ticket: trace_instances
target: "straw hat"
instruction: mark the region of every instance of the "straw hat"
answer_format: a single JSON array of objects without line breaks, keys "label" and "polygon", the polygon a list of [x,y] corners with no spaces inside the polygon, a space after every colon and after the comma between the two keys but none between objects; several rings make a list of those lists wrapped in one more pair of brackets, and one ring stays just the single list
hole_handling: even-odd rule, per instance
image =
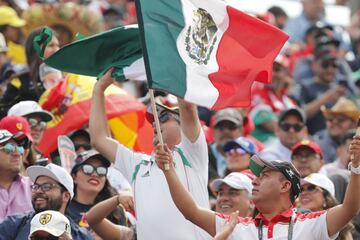
[{"label": "straw hat", "polygon": [[354,121],[358,121],[358,120],[360,116],[360,112],[359,108],[355,105],[355,103],[350,100],[343,97],[341,97],[336,103],[334,106],[329,109],[324,106],[325,105],[321,106],[321,110],[325,118],[330,118],[336,115],[343,115],[348,117],[354,120]]},{"label": "straw hat", "polygon": [[23,13],[23,17],[26,23],[24,30],[26,36],[30,34],[30,32],[36,28],[46,26],[52,27],[57,26],[62,26],[69,30],[72,34],[73,41],[77,33],[81,33],[82,35],[87,36],[100,32],[104,30],[104,24],[102,16],[99,15],[88,9],[87,7],[75,4],[71,2],[60,4],[34,4],[27,10]]}]

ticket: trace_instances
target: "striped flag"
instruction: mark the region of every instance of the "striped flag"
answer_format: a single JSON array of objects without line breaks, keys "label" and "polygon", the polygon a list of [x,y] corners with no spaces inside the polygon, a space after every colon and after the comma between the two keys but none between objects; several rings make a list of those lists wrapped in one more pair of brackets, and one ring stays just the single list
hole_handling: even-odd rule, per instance
[{"label": "striped flag", "polygon": [[229,107],[242,107],[250,105],[250,89],[254,80],[266,83],[271,81],[271,72],[273,61],[288,38],[286,34],[278,29],[227,5],[221,0],[135,0],[136,4],[144,58],[148,80],[150,88],[166,91],[194,103],[214,109],[219,109]]}]

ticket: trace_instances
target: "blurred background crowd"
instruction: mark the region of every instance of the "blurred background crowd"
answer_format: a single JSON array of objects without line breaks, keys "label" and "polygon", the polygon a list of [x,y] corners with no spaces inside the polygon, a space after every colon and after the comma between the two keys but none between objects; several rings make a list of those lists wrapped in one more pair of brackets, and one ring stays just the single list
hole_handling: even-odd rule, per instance
[{"label": "blurred background crowd", "polygon": [[[219,212],[228,214],[238,209],[241,216],[252,216],[250,180],[254,178],[248,169],[250,155],[257,154],[267,159],[279,159],[292,162],[307,181],[298,201],[298,208],[314,211],[330,208],[343,200],[350,172],[346,169],[349,162],[348,147],[356,129],[360,113],[360,2],[355,0],[300,0],[266,1],[269,8],[264,11],[255,7],[260,1],[233,0],[234,5],[249,5],[244,10],[266,22],[285,31],[290,38],[273,64],[272,83],[267,85],[256,83],[252,86],[252,105],[243,109],[226,109],[215,112],[199,106],[198,111],[207,140],[209,152],[209,187],[212,207]],[[60,48],[78,39],[77,33],[87,36],[121,26],[137,23],[135,4],[132,0],[0,0],[0,129],[9,131],[14,136],[21,131],[29,138],[22,150],[9,149],[7,153],[19,153],[22,163],[18,171],[9,172],[6,165],[0,162],[0,222],[11,214],[33,209],[32,197],[14,207],[10,206],[11,199],[16,197],[11,182],[21,185],[31,184],[25,181],[28,167],[53,163],[60,165],[65,163],[60,159],[66,155],[60,145],[60,135],[67,136],[66,141],[77,157],[76,163],[67,168],[75,184],[74,195],[67,209],[68,215],[78,226],[90,228],[83,214],[96,204],[124,192],[131,196],[131,185],[104,157],[97,153],[78,159],[82,152],[92,151],[90,135],[87,130],[89,113],[78,109],[89,107],[94,78],[65,73],[44,64],[34,49],[33,40],[45,25],[52,28],[56,34],[43,52],[46,59]],[[151,153],[153,132],[145,117],[149,100],[146,82],[129,81],[116,85],[115,93],[129,101],[131,109],[108,116],[112,136],[127,146],[136,150]],[[129,226],[136,225],[135,215],[124,207],[115,207],[108,219],[114,223]],[[360,239],[360,218],[355,218],[338,239]],[[169,108],[176,107],[177,102],[174,96],[156,92],[157,100]],[[289,3],[296,4],[298,14],[287,13]],[[32,192],[46,191],[46,185],[35,185]],[[0,137],[1,148],[8,147],[4,133]],[[94,178],[95,184],[91,184],[86,178]],[[73,61],[85,61],[75,56]],[[8,182],[3,174],[14,180]],[[237,176],[234,172],[245,174]],[[85,101],[88,105],[80,105]]]}]

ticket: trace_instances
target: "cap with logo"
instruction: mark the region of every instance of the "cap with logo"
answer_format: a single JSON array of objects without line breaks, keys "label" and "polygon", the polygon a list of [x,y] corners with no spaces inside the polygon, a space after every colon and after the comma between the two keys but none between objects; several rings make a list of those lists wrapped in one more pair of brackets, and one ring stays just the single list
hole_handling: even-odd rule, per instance
[{"label": "cap with logo", "polygon": [[223,121],[229,121],[233,123],[237,126],[242,126],[243,124],[243,118],[238,110],[239,109],[232,108],[228,108],[220,110],[215,114],[214,127]]},{"label": "cap with logo", "polygon": [[79,154],[75,160],[75,164],[72,169],[72,173],[73,172],[82,164],[91,159],[97,159],[102,162],[103,166],[107,168],[111,165],[110,161],[102,155],[97,151],[93,149],[90,150],[86,151],[85,151]]},{"label": "cap with logo", "polygon": [[319,187],[325,190],[330,193],[334,198],[335,194],[335,187],[333,182],[325,175],[318,173],[313,173],[301,180],[301,185],[303,185],[307,183],[309,183]]},{"label": "cap with logo", "polygon": [[30,225],[30,229],[29,240],[30,240],[33,235],[37,232],[39,231],[43,231],[48,233],[56,237],[58,237],[64,234],[69,238],[72,239],[71,232],[71,228],[69,219],[61,213],[57,211],[49,210],[47,210],[36,214],[32,219]]},{"label": "cap with logo", "polygon": [[291,157],[292,156],[301,148],[307,148],[311,149],[314,153],[319,154],[322,158],[323,156],[322,151],[320,146],[316,143],[312,141],[308,140],[303,140],[295,144],[291,149],[292,153]]},{"label": "cap with logo", "polygon": [[14,9],[8,6],[0,6],[0,26],[5,25],[7,25],[18,28],[21,27],[25,26],[26,21],[20,18],[19,17]]},{"label": "cap with logo", "polygon": [[300,174],[293,164],[289,162],[278,160],[272,160],[270,161],[263,159],[256,155],[253,155],[250,159],[249,167],[253,174],[258,177],[263,170],[263,169],[267,167],[274,170],[280,171],[292,184],[291,189],[292,189],[292,193],[291,200],[294,201],[299,195],[301,191],[300,182]]},{"label": "cap with logo", "polygon": [[211,188],[216,192],[218,192],[222,184],[226,184],[232,188],[239,190],[245,190],[249,193],[251,194],[252,193],[252,189],[253,187],[251,179],[246,175],[242,173],[238,172],[232,172],[224,178],[222,179],[218,179],[214,180],[211,184]]},{"label": "cap with logo", "polygon": [[236,139],[226,142],[223,149],[226,152],[230,151],[232,149],[236,148],[240,148],[244,150],[247,153],[251,155],[255,154],[256,152],[256,147],[254,143],[250,140],[244,137],[240,137]]},{"label": "cap with logo", "polygon": [[43,121],[47,122],[51,121],[54,117],[53,116],[50,112],[43,110],[39,104],[37,102],[28,100],[30,101],[22,101],[12,106],[8,111],[8,116],[19,116],[28,117],[32,115],[37,116],[39,116]]},{"label": "cap with logo", "polygon": [[304,111],[299,108],[290,108],[285,110],[279,113],[278,121],[279,123],[283,122],[286,117],[290,115],[295,115],[299,117],[301,122],[304,123],[306,122],[306,116],[304,112]]},{"label": "cap with logo", "polygon": [[65,187],[67,191],[71,193],[71,199],[74,195],[74,187],[73,180],[70,174],[62,167],[51,163],[45,166],[31,166],[27,168],[27,173],[31,180],[35,183],[38,177],[42,176],[46,176],[51,178],[53,179]]},{"label": "cap with logo", "polygon": [[31,135],[31,130],[28,122],[24,117],[16,116],[6,116],[0,120],[0,129],[5,129],[9,131],[10,133],[15,134],[19,132],[23,132],[30,141],[33,141],[33,139]]},{"label": "cap with logo", "polygon": [[19,144],[22,145],[26,144],[28,142],[28,138],[26,136],[23,132],[19,132],[15,134],[10,133],[8,130],[4,129],[0,129],[0,144],[4,143],[10,140],[13,140]]}]

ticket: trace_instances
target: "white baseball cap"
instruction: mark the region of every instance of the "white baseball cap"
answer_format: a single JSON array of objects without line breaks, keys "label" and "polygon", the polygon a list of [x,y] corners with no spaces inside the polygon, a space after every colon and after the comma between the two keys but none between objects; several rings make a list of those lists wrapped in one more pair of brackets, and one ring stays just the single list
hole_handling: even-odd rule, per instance
[{"label": "white baseball cap", "polygon": [[335,188],[333,182],[325,175],[318,173],[313,173],[302,179],[301,184],[304,185],[304,184],[309,183],[322,188],[329,192],[332,196],[335,196]]},{"label": "white baseball cap", "polygon": [[54,236],[58,237],[65,233],[70,239],[72,239],[70,223],[68,218],[61,213],[57,211],[49,210],[38,213],[31,219],[30,228],[29,240],[31,239],[31,237],[35,232],[40,231],[44,231]]},{"label": "white baseball cap", "polygon": [[72,199],[74,195],[74,185],[73,180],[71,176],[66,170],[66,169],[60,166],[56,165],[52,163],[47,164],[49,165],[43,166],[31,166],[27,168],[27,173],[31,180],[35,183],[36,179],[40,176],[47,176],[53,179],[62,185],[70,192],[71,196]]},{"label": "white baseball cap", "polygon": [[32,114],[34,115],[38,115],[43,121],[47,122],[51,121],[54,117],[53,116],[50,112],[43,110],[42,108],[37,102],[28,100],[30,101],[21,101],[18,103],[12,106],[8,111],[7,115],[10,116],[27,116]]},{"label": "white baseball cap", "polygon": [[239,172],[232,172],[224,178],[222,179],[218,179],[214,180],[211,184],[212,189],[217,192],[218,191],[219,191],[221,185],[225,183],[226,184],[231,187],[238,190],[245,190],[249,192],[251,195],[253,187],[252,182],[250,178],[244,174]]}]

